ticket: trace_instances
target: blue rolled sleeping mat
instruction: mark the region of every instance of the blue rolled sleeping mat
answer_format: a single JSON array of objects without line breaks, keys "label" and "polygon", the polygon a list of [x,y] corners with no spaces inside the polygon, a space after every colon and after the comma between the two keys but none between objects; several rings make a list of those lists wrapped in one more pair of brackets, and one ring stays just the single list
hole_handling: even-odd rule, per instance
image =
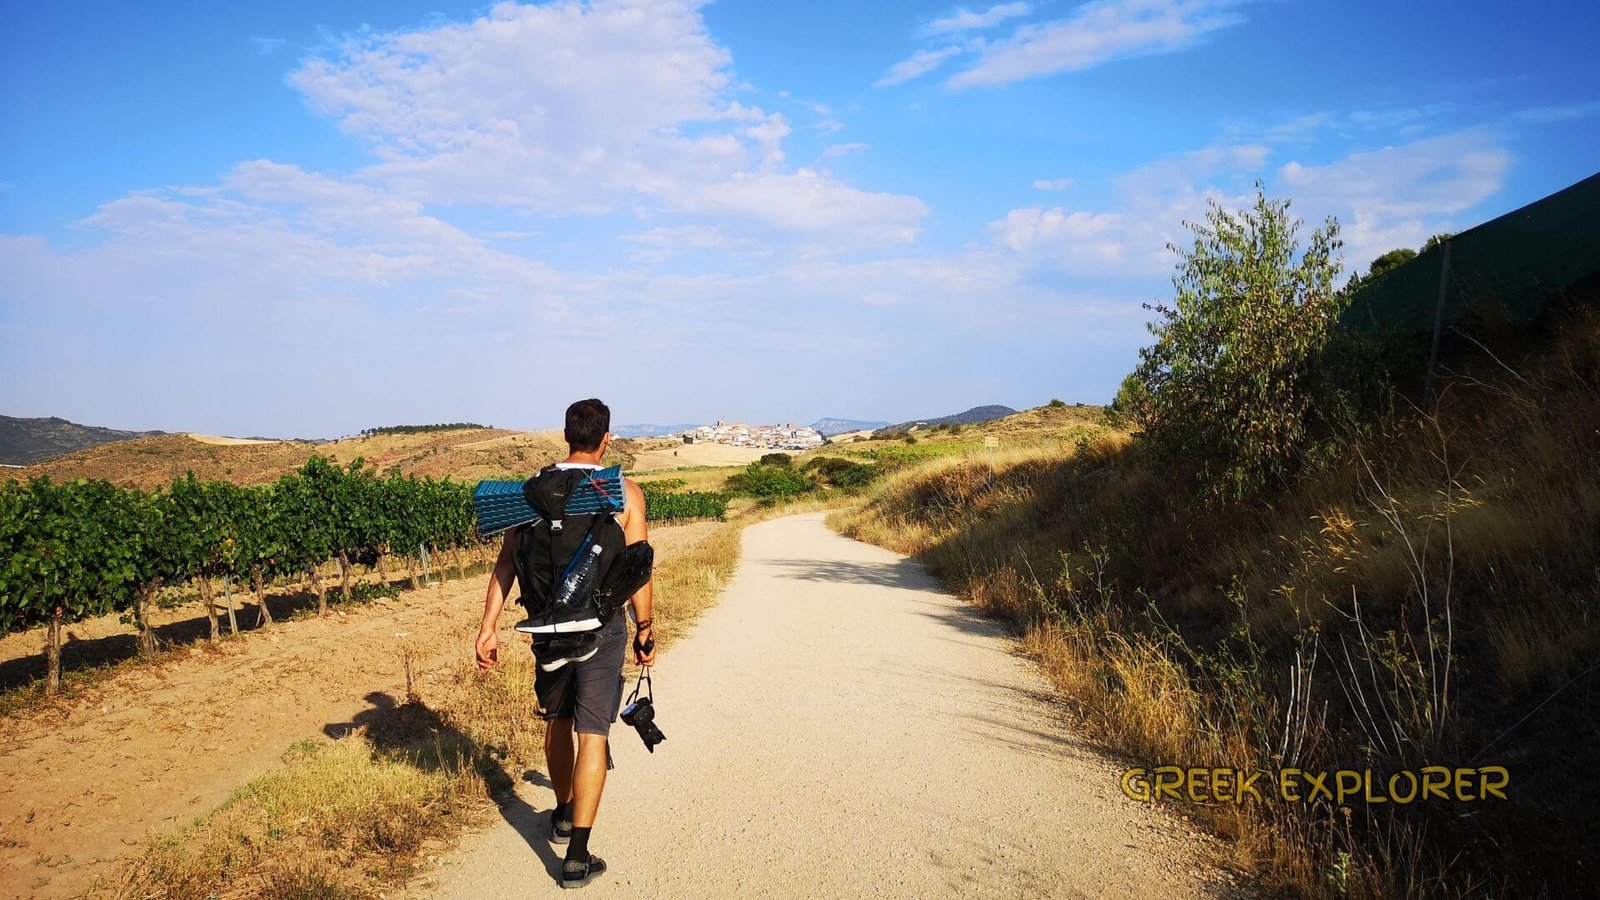
[{"label": "blue rolled sleeping mat", "polygon": [[[472,496],[478,536],[486,538],[512,527],[533,522],[541,518],[540,512],[528,501],[525,481],[486,480],[478,483]],[[588,478],[580,482],[566,502],[563,515],[570,516],[605,511],[620,512],[624,507],[624,492],[622,471],[619,465],[593,471]]]}]

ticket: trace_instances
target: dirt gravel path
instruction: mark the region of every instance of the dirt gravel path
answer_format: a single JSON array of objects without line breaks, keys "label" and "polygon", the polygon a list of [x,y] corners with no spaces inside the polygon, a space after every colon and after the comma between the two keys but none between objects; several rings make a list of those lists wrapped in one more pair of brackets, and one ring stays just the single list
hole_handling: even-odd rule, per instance
[{"label": "dirt gravel path", "polygon": [[[949,595],[912,560],[829,532],[816,513],[754,525],[745,532],[742,565],[717,606],[658,662],[656,702],[667,741],[651,756],[620,722],[613,732],[616,761],[591,847],[609,862],[611,872],[587,888],[588,896],[711,897],[1195,897],[1228,893],[1225,880],[1199,862],[1199,841],[1172,820],[1121,796],[1116,765],[1076,742],[1053,712],[1041,678],[1000,631]],[[477,898],[554,893],[560,858],[545,837],[552,798],[542,772],[528,772],[494,827],[470,838],[417,880],[408,891],[411,897]]]}]

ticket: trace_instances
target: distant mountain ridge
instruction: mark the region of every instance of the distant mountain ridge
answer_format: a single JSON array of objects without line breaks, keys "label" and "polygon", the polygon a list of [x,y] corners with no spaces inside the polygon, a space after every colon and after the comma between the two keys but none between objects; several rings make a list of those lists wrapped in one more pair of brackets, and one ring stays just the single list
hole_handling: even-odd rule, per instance
[{"label": "distant mountain ridge", "polygon": [[694,429],[700,425],[693,423],[661,425],[651,424],[638,424],[617,426],[612,429],[612,433],[618,438],[635,438],[660,437],[675,434]]},{"label": "distant mountain ridge", "polygon": [[889,423],[885,421],[856,420],[830,417],[826,417],[813,422],[810,427],[825,437],[829,437],[850,432],[866,430],[871,431],[886,427]]},{"label": "distant mountain ridge", "polygon": [[0,464],[15,465],[30,465],[93,447],[124,440],[165,435],[162,431],[128,431],[78,424],[58,417],[36,418],[23,418],[0,415]]},{"label": "distant mountain ridge", "polygon": [[879,434],[890,435],[907,432],[914,427],[928,427],[958,424],[965,425],[986,422],[1016,414],[1017,410],[1001,405],[985,405],[972,408],[960,413],[935,418],[911,420],[880,429]]}]

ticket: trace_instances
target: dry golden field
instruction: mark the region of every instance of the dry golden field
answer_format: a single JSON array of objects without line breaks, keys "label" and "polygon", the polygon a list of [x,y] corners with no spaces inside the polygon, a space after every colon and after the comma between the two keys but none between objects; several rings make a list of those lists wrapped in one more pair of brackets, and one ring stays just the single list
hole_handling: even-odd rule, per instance
[{"label": "dry golden field", "polygon": [[[315,454],[346,464],[360,457],[380,471],[471,480],[530,473],[567,455],[560,432],[522,432],[499,429],[460,429],[416,434],[389,434],[320,443],[301,441],[246,442],[183,434],[113,442],[15,471],[20,477],[47,476],[57,481],[78,478],[104,479],[120,486],[153,489],[193,471],[200,480],[222,480],[242,485],[268,482],[297,467]],[[636,449],[632,440],[615,441],[607,459],[633,469]]]}]

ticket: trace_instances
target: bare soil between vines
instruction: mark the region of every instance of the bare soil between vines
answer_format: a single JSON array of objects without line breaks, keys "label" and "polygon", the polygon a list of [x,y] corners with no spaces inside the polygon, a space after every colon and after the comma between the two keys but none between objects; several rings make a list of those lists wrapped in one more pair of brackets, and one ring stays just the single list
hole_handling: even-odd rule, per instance
[{"label": "bare soil between vines", "polygon": [[[80,896],[98,875],[109,875],[120,858],[140,851],[147,840],[211,810],[252,778],[276,767],[289,745],[302,738],[343,736],[371,710],[404,702],[406,645],[415,648],[415,671],[424,684],[443,677],[470,657],[485,585],[482,575],[402,593],[400,597],[340,607],[326,618],[301,618],[213,646],[197,642],[152,664],[123,666],[78,686],[72,699],[32,707],[0,719],[0,896],[42,898]],[[80,659],[94,648],[109,654],[129,628],[108,617],[71,626]],[[700,541],[717,527],[714,522],[655,528],[651,540],[662,553]],[[0,643],[8,665],[20,665],[20,652],[38,654],[40,636],[23,633]],[[175,610],[165,627],[207,629],[203,610]],[[514,610],[502,616],[504,645],[518,648]],[[254,609],[242,613],[241,625],[256,623]]]}]

